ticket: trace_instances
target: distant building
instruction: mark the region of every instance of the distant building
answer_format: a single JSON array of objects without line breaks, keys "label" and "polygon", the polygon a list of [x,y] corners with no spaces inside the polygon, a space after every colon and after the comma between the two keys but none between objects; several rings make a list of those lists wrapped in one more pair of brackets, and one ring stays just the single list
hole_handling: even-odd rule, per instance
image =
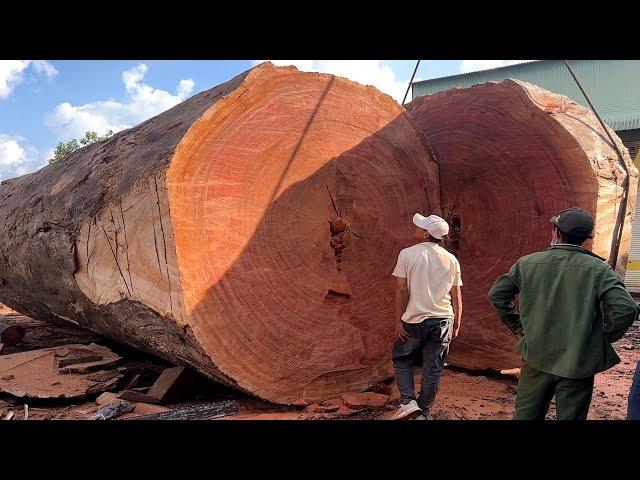
[{"label": "distant building", "polygon": [[[570,64],[603,121],[617,132],[640,170],[640,60],[571,60]],[[530,82],[555,93],[565,95],[581,105],[588,107],[587,103],[563,62],[559,60],[543,60],[457,75],[414,82],[412,90],[413,98],[456,87],[467,87],[489,81],[501,81],[507,78],[513,78]],[[625,281],[629,290],[640,292],[640,195],[632,231],[631,248]]]}]

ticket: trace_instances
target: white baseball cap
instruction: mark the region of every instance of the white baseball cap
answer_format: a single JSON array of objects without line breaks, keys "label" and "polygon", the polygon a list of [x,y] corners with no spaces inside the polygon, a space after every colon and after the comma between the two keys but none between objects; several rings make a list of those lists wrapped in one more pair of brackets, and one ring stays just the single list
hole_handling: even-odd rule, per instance
[{"label": "white baseball cap", "polygon": [[440,240],[449,233],[449,225],[444,219],[436,215],[432,215],[425,217],[418,213],[416,213],[413,218],[413,222],[416,226],[425,230],[433,237]]}]

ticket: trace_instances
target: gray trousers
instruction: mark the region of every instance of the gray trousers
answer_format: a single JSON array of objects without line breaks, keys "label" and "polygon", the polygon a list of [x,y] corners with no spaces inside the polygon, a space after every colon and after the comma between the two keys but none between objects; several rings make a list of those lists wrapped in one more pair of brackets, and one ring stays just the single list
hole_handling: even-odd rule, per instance
[{"label": "gray trousers", "polygon": [[438,390],[441,375],[448,352],[453,330],[453,319],[429,318],[418,324],[408,324],[403,322],[404,328],[411,338],[403,342],[397,339],[393,346],[392,357],[396,377],[396,381],[401,397],[401,402],[404,404],[416,399],[414,389],[413,362],[422,354],[423,370],[421,382],[421,392],[417,401],[418,405],[424,412],[428,412],[434,401]]}]

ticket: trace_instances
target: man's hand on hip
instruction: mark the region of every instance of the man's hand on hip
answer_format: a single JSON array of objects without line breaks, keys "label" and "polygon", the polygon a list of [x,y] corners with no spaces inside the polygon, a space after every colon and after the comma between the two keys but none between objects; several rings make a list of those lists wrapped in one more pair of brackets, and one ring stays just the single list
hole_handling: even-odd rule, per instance
[{"label": "man's hand on hip", "polygon": [[396,323],[396,337],[402,342],[404,342],[410,338],[410,334],[406,332],[406,331],[404,327],[404,322],[400,321]]}]

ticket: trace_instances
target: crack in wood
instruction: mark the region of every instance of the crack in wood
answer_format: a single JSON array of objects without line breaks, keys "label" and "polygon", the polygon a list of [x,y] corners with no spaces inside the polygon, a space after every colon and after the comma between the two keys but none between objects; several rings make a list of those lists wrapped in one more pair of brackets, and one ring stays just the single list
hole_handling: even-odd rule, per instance
[{"label": "crack in wood", "polygon": [[115,244],[116,246],[115,251],[116,259],[118,256],[118,244],[119,246],[118,237],[118,230],[115,223],[112,211],[111,209],[109,210],[111,218],[111,221],[113,228],[115,239]]},{"label": "crack in wood", "polygon": [[91,219],[89,222],[87,238],[86,247],[86,255],[87,261],[86,265],[87,271],[88,273],[89,255],[89,244],[91,232]]},{"label": "crack in wood", "polygon": [[341,216],[336,203],[332,195],[325,177],[323,175],[322,177],[323,179],[329,196],[335,213],[338,217],[342,217]]},{"label": "crack in wood", "polygon": [[154,181],[159,217],[160,227],[163,239],[165,265],[169,290],[170,310],[173,315],[172,300],[172,294],[171,283],[169,274],[167,254],[166,238],[164,232],[162,217],[160,206],[160,201],[158,189],[156,175],[153,176]]},{"label": "crack in wood", "polygon": [[162,273],[161,265],[158,248],[156,230],[155,223],[155,219],[153,219],[153,226],[154,242],[157,259],[158,263],[159,271]]},{"label": "crack in wood", "polygon": [[122,203],[121,199],[119,203],[120,207],[121,217],[122,221],[125,240],[126,249],[127,267],[130,282],[130,286],[132,293],[133,291],[133,287],[131,274],[130,267],[130,262],[128,250],[129,249],[128,245],[128,241],[126,231],[126,226],[124,217],[124,213],[122,207]]},{"label": "crack in wood", "polygon": [[351,229],[351,233],[359,239],[366,244],[367,243],[365,239],[360,235],[354,231],[352,230]]},{"label": "crack in wood", "polygon": [[112,248],[111,243],[104,227],[105,226],[101,226],[105,237],[108,243],[114,259],[119,272],[122,279],[128,292],[131,297],[131,293],[128,286],[121,269],[115,253]]},{"label": "crack in wood", "polygon": [[[95,239],[94,242],[93,248],[87,257],[87,267],[86,265],[87,270],[87,274],[89,274],[89,269],[88,269],[91,258],[96,250]],[[94,216],[93,220],[93,223],[96,223],[96,218]],[[89,238],[87,240],[87,249],[88,251],[88,246]],[[91,226],[91,222],[90,220],[90,224]]]},{"label": "crack in wood", "polygon": [[71,247],[71,253],[73,261],[73,270],[72,274],[75,275],[79,269],[80,262],[79,262],[75,239],[72,238]]},{"label": "crack in wood", "polygon": [[451,208],[450,209],[446,217],[446,222],[447,220],[448,224],[454,212],[458,205],[460,195],[463,185],[461,181],[455,198]]}]

